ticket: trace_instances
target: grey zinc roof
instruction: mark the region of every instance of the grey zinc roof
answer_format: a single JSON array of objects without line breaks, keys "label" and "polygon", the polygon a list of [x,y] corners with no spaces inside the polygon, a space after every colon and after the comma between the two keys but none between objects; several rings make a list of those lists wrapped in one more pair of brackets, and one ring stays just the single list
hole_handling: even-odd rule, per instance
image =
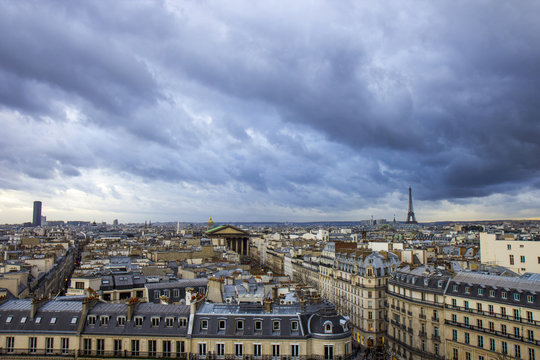
[{"label": "grey zinc roof", "polygon": [[509,277],[494,275],[481,274],[469,272],[460,272],[455,275],[452,280],[453,282],[477,284],[482,284],[498,288],[504,288],[528,291],[540,293],[540,280],[523,278],[524,277]]}]

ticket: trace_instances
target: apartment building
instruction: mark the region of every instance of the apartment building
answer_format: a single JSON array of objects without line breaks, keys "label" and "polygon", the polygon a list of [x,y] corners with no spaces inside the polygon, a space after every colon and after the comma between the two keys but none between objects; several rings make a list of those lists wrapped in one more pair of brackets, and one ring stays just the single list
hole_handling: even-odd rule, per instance
[{"label": "apartment building", "polygon": [[368,347],[381,346],[385,343],[386,327],[386,282],[399,263],[398,257],[392,253],[386,252],[376,252],[356,250],[356,243],[329,242],[324,249],[320,258],[319,277],[319,290],[322,297],[335,304],[338,311],[351,319],[354,339],[362,345]]},{"label": "apartment building", "polygon": [[532,273],[540,273],[540,242],[534,235],[506,234],[500,233],[500,234],[484,232],[480,234],[480,259],[482,263],[496,265],[504,266],[517,273],[522,274],[529,272]]},{"label": "apartment building", "polygon": [[351,354],[351,333],[347,319],[339,315],[330,304],[322,303],[307,305],[244,304],[240,305],[220,304],[200,304],[203,297],[197,295],[189,305],[166,305],[140,302],[131,298],[128,303],[99,303],[97,296],[80,301],[60,300],[45,301],[17,300],[4,300],[0,307],[0,356],[16,359],[41,358],[54,356],[60,358],[166,358],[199,359],[320,359],[324,360],[347,359]]},{"label": "apartment building", "polygon": [[537,273],[516,278],[473,273],[458,273],[450,280],[445,297],[445,320],[446,358],[456,360],[494,360],[508,358],[535,360],[540,353],[540,277]]},{"label": "apartment building", "polygon": [[444,293],[451,274],[450,272],[430,266],[413,267],[407,265],[394,272],[389,280],[387,289],[389,310],[388,311],[388,338],[387,349],[392,356],[401,359],[443,359],[445,354],[444,341]]}]

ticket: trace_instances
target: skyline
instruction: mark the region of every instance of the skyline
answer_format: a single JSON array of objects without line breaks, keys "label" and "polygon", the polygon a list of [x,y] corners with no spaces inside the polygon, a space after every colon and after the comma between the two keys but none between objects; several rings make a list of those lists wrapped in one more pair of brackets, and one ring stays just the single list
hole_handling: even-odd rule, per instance
[{"label": "skyline", "polygon": [[156,221],[205,222],[210,215],[217,221],[321,221],[383,218],[404,221],[407,215],[408,187],[412,186],[415,215],[418,221],[527,219],[540,218],[540,120],[540,23],[540,5],[535,1],[486,3],[476,2],[346,2],[338,4],[326,1],[285,3],[237,1],[224,3],[131,1],[108,2],[92,1],[76,4],[62,2],[0,1],[0,223],[21,223],[31,221],[33,200],[43,201],[43,214],[50,220],[84,220],[133,222]]}]

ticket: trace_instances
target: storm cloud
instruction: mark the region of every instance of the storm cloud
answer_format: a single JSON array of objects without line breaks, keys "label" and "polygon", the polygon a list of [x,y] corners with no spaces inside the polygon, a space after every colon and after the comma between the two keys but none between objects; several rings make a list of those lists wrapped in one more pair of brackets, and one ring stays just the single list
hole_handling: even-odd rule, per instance
[{"label": "storm cloud", "polygon": [[49,217],[117,217],[126,222],[146,219],[200,221],[211,215],[218,220],[313,220],[405,217],[407,187],[412,184],[419,220],[538,216],[540,161],[540,4],[534,1],[511,2],[419,1],[404,2],[256,1],[203,2],[199,1],[100,1],[70,2],[0,1],[0,128],[0,222],[24,221],[33,198],[49,205]]}]

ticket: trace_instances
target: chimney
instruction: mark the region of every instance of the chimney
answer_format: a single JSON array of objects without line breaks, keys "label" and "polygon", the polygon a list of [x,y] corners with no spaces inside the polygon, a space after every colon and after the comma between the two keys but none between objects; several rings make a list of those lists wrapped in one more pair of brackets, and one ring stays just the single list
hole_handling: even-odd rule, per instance
[{"label": "chimney", "polygon": [[302,296],[300,299],[300,304],[301,310],[303,313],[306,309],[306,301]]},{"label": "chimney", "polygon": [[94,291],[94,295],[87,297],[83,300],[82,305],[81,319],[79,320],[77,332],[80,334],[82,331],[86,322],[86,318],[88,313],[95,305],[99,300],[99,296]]},{"label": "chimney", "polygon": [[273,303],[271,299],[267,298],[264,301],[264,306],[265,312],[270,313],[272,312],[272,303]]},{"label": "chimney", "polygon": [[30,314],[30,319],[34,319],[35,316],[38,310],[42,305],[48,301],[48,298],[46,297],[43,297],[39,298],[35,298],[32,300]]},{"label": "chimney", "polygon": [[135,297],[133,297],[129,299],[127,303],[127,321],[131,321],[135,312],[136,309],[140,301],[139,302],[139,298]]},{"label": "chimney", "polygon": [[194,293],[191,299],[190,304],[190,313],[191,315],[195,315],[196,311],[200,308],[204,301],[205,296],[203,295],[205,294]]}]

